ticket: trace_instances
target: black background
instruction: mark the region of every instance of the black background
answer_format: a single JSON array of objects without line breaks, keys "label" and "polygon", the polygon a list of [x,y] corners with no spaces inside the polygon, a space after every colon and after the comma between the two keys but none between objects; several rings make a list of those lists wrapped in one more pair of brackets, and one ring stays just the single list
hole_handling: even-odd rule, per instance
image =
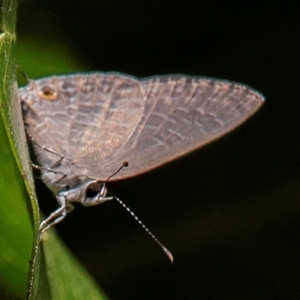
[{"label": "black background", "polygon": [[[18,34],[21,39],[34,38],[37,43],[50,45],[53,49],[67,42],[81,60],[80,70],[119,71],[143,77],[157,74],[178,73],[227,79],[248,84],[264,94],[267,101],[257,114],[234,132],[195,153],[116,188],[112,191],[126,203],[173,253],[176,262],[171,267],[160,250],[137,223],[116,203],[111,202],[92,208],[79,207],[56,227],[62,239],[108,295],[112,299],[300,299],[300,236],[299,109],[300,27],[298,6],[290,1],[152,1],[41,0],[21,2],[19,7]],[[55,199],[40,183],[39,196],[42,208],[47,213],[56,206]]]}]

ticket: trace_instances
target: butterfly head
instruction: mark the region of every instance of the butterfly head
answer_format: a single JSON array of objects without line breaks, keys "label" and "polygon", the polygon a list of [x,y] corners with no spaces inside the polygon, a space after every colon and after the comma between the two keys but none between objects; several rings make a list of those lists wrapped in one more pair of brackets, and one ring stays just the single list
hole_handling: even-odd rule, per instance
[{"label": "butterfly head", "polygon": [[85,181],[73,188],[71,188],[68,186],[58,194],[58,197],[62,195],[67,203],[74,202],[79,202],[85,206],[92,206],[97,205],[108,200],[112,200],[113,198],[107,196],[107,188],[105,182],[97,180],[90,180],[90,179]]}]

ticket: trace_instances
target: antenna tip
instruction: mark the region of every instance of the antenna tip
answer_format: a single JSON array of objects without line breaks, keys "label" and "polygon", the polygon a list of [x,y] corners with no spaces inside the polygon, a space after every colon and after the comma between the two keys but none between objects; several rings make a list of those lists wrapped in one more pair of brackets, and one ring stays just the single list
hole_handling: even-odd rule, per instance
[{"label": "antenna tip", "polygon": [[126,167],[130,164],[126,161],[124,161],[122,165],[124,167]]},{"label": "antenna tip", "polygon": [[162,249],[168,258],[170,262],[170,265],[172,265],[174,261],[173,255],[172,254],[166,247],[162,246]]}]

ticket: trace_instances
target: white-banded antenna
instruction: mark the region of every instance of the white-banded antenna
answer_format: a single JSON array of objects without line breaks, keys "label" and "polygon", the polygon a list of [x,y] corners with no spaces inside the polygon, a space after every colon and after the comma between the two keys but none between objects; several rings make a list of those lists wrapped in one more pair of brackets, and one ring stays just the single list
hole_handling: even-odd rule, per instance
[{"label": "white-banded antenna", "polygon": [[174,260],[172,253],[159,241],[156,237],[142,222],[127,205],[123,202],[117,197],[113,195],[113,197],[120,205],[128,211],[131,215],[139,224],[160,247],[168,258],[170,262],[170,264],[173,264]]}]

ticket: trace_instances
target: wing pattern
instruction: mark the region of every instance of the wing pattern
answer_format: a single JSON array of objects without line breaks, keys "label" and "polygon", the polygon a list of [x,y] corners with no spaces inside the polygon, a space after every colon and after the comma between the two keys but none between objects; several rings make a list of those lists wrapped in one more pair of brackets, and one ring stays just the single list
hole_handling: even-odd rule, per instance
[{"label": "wing pattern", "polygon": [[[78,170],[82,169],[91,178],[105,179],[116,171],[123,161],[129,161],[129,167],[114,176],[113,181],[138,175],[184,155],[222,136],[238,126],[256,112],[263,102],[263,96],[246,86],[226,81],[177,75],[156,76],[139,80],[129,76],[117,74],[94,73],[87,75],[76,75],[46,78],[34,82],[19,91],[21,101],[25,104],[24,115],[29,132],[38,144],[65,155]],[[39,152],[40,165],[53,163],[58,157],[47,151]],[[50,95],[44,92],[50,90]]]}]

